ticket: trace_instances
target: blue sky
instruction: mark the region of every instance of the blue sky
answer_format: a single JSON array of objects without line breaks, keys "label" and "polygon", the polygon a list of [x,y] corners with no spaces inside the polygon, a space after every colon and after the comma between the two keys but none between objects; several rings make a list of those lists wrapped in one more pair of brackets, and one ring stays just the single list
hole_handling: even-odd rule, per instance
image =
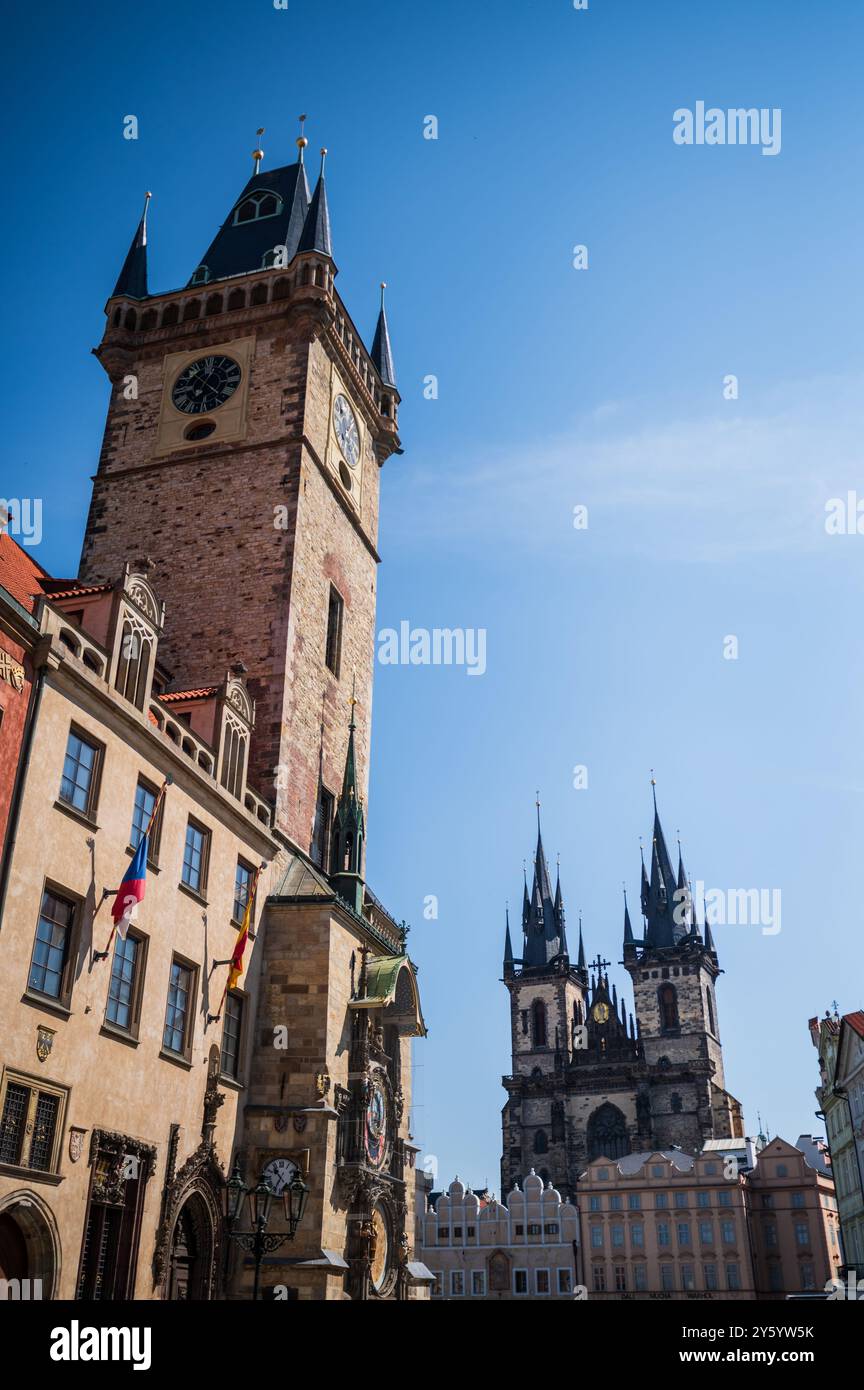
[{"label": "blue sky", "polygon": [[[339,289],[360,328],[372,333],[378,280],[386,279],[406,452],[383,471],[379,624],[486,629],[488,672],[478,679],[457,668],[379,667],[376,685],[368,871],[377,894],[411,925],[430,1037],[417,1050],[415,1133],[445,1182],[454,1174],[498,1187],[501,1074],[509,1069],[508,996],[500,983],[504,901],[519,902],[522,860],[533,849],[535,788],[541,788],[545,845],[560,864],[571,932],[581,908],[588,952],[620,960],[623,879],[638,902],[639,835],[650,838],[652,766],[669,843],[679,827],[689,873],[713,887],[781,889],[782,931],[767,937],[756,926],[719,929],[719,1008],[729,1088],[744,1101],[748,1132],[814,1133],[816,1062],[805,1022],[837,999],[842,1012],[861,1006],[860,811],[864,771],[860,733],[862,536],[826,536],[825,502],[861,489],[860,63],[864,18],[853,0],[731,0],[719,10],[685,0],[516,3],[321,3],[150,3],[144,8],[93,3],[86,16],[58,4],[6,20],[16,56],[4,133],[8,190],[5,305],[17,349],[6,365],[6,494],[44,497],[43,563],[57,574],[75,572],[109,391],[91,351],[146,188],[151,188],[151,286],[185,283],[248,174],[256,127],[264,125],[265,168],[292,159],[297,112],[307,111],[311,150],[325,142]],[[677,147],[672,112],[696,104],[782,109],[782,153],[770,159],[751,147]],[[572,269],[573,245],[589,246],[589,270]],[[139,140],[121,138],[126,114],[139,117]],[[723,400],[723,377],[739,376],[739,399]],[[589,507],[588,530],[573,530],[575,505]],[[438,141],[423,140],[423,118],[438,117]],[[439,377],[438,400],[423,399],[426,375]],[[738,660],[723,659],[725,636],[738,637]],[[424,921],[423,899],[435,894],[440,916]],[[588,788],[573,789],[575,765],[588,767]]]}]

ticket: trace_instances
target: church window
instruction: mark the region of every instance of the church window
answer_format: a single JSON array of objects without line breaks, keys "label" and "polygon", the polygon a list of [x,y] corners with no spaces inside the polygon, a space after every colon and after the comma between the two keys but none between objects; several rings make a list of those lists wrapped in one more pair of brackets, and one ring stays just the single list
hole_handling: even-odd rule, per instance
[{"label": "church window", "polygon": [[710,987],[706,987],[706,1002],[709,1027],[709,1031],[716,1036],[716,1025],[713,1000]]},{"label": "church window", "polygon": [[137,325],[137,315],[134,310],[131,309],[127,311],[125,319],[125,326],[127,330],[134,330]]},{"label": "church window", "polygon": [[250,303],[256,306],[267,302],[268,294],[268,284],[265,282],[254,286],[250,298]]},{"label": "church window", "polygon": [[227,305],[228,311],[245,308],[246,296],[245,289],[235,289],[229,295]]},{"label": "church window", "polygon": [[596,1109],[589,1118],[587,1130],[588,1162],[598,1158],[616,1159],[630,1153],[630,1147],[624,1115],[618,1108],[607,1102]]},{"label": "church window", "polygon": [[205,316],[212,316],[221,313],[223,309],[223,297],[220,295],[213,295],[207,300],[205,310]]},{"label": "church window", "polygon": [[660,1011],[661,1030],[665,1032],[671,1032],[679,1029],[679,1019],[677,997],[677,991],[673,985],[668,983],[662,985],[658,991],[658,996]]},{"label": "church window", "polygon": [[528,1010],[521,1010],[520,1013],[521,1026],[523,1035],[528,1035]]},{"label": "church window", "polygon": [[562,1102],[554,1102],[552,1106],[551,1122],[552,1136],[552,1142],[559,1142],[563,1140],[565,1136],[565,1125],[564,1108]]},{"label": "church window", "polygon": [[326,664],[335,677],[339,678],[340,670],[343,624],[344,602],[336,588],[331,584],[329,594],[325,657]]},{"label": "church window", "polygon": [[534,1000],[532,1008],[533,1042],[535,1047],[545,1047],[547,1043],[546,1007],[542,1000]]},{"label": "church window", "polygon": [[183,312],[183,322],[198,319],[200,315],[201,301],[197,299],[192,299],[186,302]]},{"label": "church window", "polygon": [[683,1102],[681,1096],[677,1093],[672,1093],[670,1100],[670,1104],[672,1113],[681,1113],[683,1109]]},{"label": "church window", "polygon": [[267,191],[260,191],[253,194],[242,202],[236,209],[233,220],[235,226],[277,215],[282,207],[282,201],[274,193]]}]

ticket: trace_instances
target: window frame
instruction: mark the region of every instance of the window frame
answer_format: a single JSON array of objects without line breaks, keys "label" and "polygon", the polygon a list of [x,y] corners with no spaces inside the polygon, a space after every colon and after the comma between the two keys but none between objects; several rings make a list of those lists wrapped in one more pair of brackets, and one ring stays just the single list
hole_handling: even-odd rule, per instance
[{"label": "window frame", "polygon": [[[94,826],[98,807],[105,750],[105,744],[96,739],[89,731],[72,721],[69,726],[63,758],[60,785],[55,803],[61,809],[82,820]],[[66,760],[69,755],[69,742],[73,736],[93,750],[94,758],[88,788],[86,806],[82,809],[76,806],[62,794]]]},{"label": "window frame", "polygon": [[[345,600],[337,587],[330,581],[328,595],[327,621],[325,632],[325,646],[324,659],[326,667],[336,679],[340,679],[342,650],[344,633]],[[335,624],[333,620],[334,611],[336,615]]]},{"label": "window frame", "polygon": [[29,1090],[29,1096],[18,1158],[24,1158],[25,1149],[30,1156],[36,1137],[34,1127],[39,1095],[44,1094],[57,1098],[58,1102],[51,1148],[50,1166],[46,1168],[34,1167],[27,1163],[0,1162],[0,1172],[25,1173],[29,1175],[47,1177],[59,1175],[62,1145],[64,1135],[69,1093],[68,1088],[7,1066],[0,1077],[0,1124],[5,1110],[8,1088],[10,1084]]},{"label": "window frame", "polygon": [[138,945],[138,951],[129,1002],[130,1018],[129,1024],[125,1026],[109,1018],[108,1010],[111,999],[111,986],[117,949],[121,938],[116,937],[111,960],[111,966],[103,1016],[102,1029],[109,1034],[118,1035],[124,1039],[137,1041],[139,1037],[141,1011],[149,945],[149,936],[136,927],[131,927],[127,930],[126,939],[134,939]]},{"label": "window frame", "polygon": [[[236,1086],[241,1086],[243,1069],[245,1064],[246,1045],[247,993],[239,989],[232,989],[227,992],[225,1000],[225,1010],[220,1045],[220,1078]],[[239,1007],[239,1014],[235,1071],[228,1071],[224,1065],[225,1051],[224,1043],[226,1026],[228,1019],[228,1005],[232,1002]]]},{"label": "window frame", "polygon": [[[233,925],[239,928],[243,925],[249,890],[253,881],[256,870],[254,866],[241,855],[238,855],[235,867],[234,892],[231,921]],[[248,872],[248,879],[246,885],[246,904],[243,909],[243,915],[238,915],[236,910],[238,901],[237,894],[238,871],[241,867]],[[250,936],[254,927],[254,921],[250,919]],[[254,906],[252,915],[254,919]]]},{"label": "window frame", "polygon": [[[69,1012],[74,985],[74,968],[80,942],[83,900],[80,896],[49,879],[45,879],[43,883],[26,980],[25,995],[47,1007]],[[33,967],[39,926],[42,920],[45,898],[48,894],[68,904],[72,910],[69,924],[65,927],[64,958],[60,978],[60,989],[57,996],[44,991],[31,983],[31,974]]]},{"label": "window frame", "polygon": [[[528,1269],[520,1267],[513,1270],[513,1290],[514,1296],[520,1297],[528,1295]],[[520,1279],[524,1282],[524,1287],[520,1289],[516,1286]]]},{"label": "window frame", "polygon": [[[158,805],[158,809],[149,840],[147,860],[148,866],[154,869],[159,869],[159,853],[164,815],[165,799],[164,795]],[[161,790],[143,774],[139,774],[136,782],[133,803],[128,850],[134,854],[138,846],[133,842],[132,833],[135,829],[134,820],[137,801],[137,793],[140,787],[144,789],[158,801]]]},{"label": "window frame", "polygon": [[[206,895],[208,880],[212,835],[209,828],[190,814],[187,819],[186,827],[184,835],[180,885],[181,889],[191,894],[202,902],[206,902]],[[194,886],[185,880],[186,860],[186,853],[190,829],[195,829],[202,834],[202,844],[200,868],[198,885]]]},{"label": "window frame", "polygon": [[[196,1004],[200,969],[197,963],[174,951],[171,956],[160,1043],[160,1056],[169,1060],[190,1063],[192,1054],[194,1041]],[[175,963],[190,972],[190,982],[188,992],[189,1005],[184,1021],[183,1051],[176,1051],[167,1045],[165,1041],[173,968]]]}]

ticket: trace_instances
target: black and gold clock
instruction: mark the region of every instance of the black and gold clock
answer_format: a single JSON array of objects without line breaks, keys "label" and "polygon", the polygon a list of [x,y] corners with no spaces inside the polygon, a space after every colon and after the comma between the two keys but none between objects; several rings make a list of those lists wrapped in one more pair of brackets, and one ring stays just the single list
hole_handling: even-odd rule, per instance
[{"label": "black and gold clock", "polygon": [[242,374],[240,366],[235,360],[224,355],[209,355],[197,359],[187,365],[181,372],[174,383],[171,395],[173,405],[183,413],[195,415],[210,412],[222,405],[233,395],[240,383]]}]

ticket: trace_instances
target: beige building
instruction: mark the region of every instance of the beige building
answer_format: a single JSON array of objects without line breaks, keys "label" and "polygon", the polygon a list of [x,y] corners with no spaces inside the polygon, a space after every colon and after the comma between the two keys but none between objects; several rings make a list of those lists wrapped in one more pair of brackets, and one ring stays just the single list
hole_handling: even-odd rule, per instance
[{"label": "beige building", "polygon": [[589,1300],[654,1299],[750,1299],[754,1298],[744,1178],[734,1153],[730,1158],[713,1151],[694,1157],[677,1150],[631,1154],[614,1161],[599,1158],[580,1177],[578,1200],[583,1258],[582,1278],[587,1287]]},{"label": "beige building", "polygon": [[841,1017],[836,1012],[808,1021],[811,1039],[819,1054],[820,1084],[816,1091],[820,1115],[824,1116],[835,1184],[845,1261],[844,1270],[854,1273],[857,1279],[864,1278],[864,1011],[858,1010]]},{"label": "beige building", "polygon": [[791,1293],[823,1291],[830,1280],[839,1276],[843,1262],[835,1187],[830,1168],[811,1153],[811,1162],[800,1149],[778,1137],[769,1141],[759,1154],[754,1169],[747,1175],[746,1190],[750,1220],[755,1288],[759,1299],[782,1299]]},{"label": "beige building", "polygon": [[[245,785],[245,750],[255,719],[242,676],[230,674],[217,689],[161,698],[153,694],[163,610],[144,573],[125,572],[116,584],[62,590],[39,604],[33,739],[23,777],[20,810],[9,849],[8,882],[0,930],[5,965],[0,978],[2,1073],[0,1084],[0,1261],[6,1278],[41,1280],[42,1296],[59,1298],[204,1297],[214,1293],[221,1233],[219,1164],[227,1164],[248,1069],[260,952],[248,947],[249,968],[219,1014],[227,967],[236,940],[252,873],[263,862],[259,902],[264,900],[278,847],[271,830],[272,810]],[[171,777],[151,837],[145,896],[125,940],[112,933],[112,901],[163,785]]]},{"label": "beige building", "polygon": [[560,1194],[531,1171],[522,1188],[513,1190],[503,1204],[487,1193],[477,1194],[455,1179],[446,1192],[433,1199],[423,1192],[418,1202],[417,1229],[417,1255],[435,1278],[431,1296],[437,1301],[474,1300],[501,1301],[525,1299],[570,1300],[577,1296],[578,1215],[576,1208],[563,1200]]}]

